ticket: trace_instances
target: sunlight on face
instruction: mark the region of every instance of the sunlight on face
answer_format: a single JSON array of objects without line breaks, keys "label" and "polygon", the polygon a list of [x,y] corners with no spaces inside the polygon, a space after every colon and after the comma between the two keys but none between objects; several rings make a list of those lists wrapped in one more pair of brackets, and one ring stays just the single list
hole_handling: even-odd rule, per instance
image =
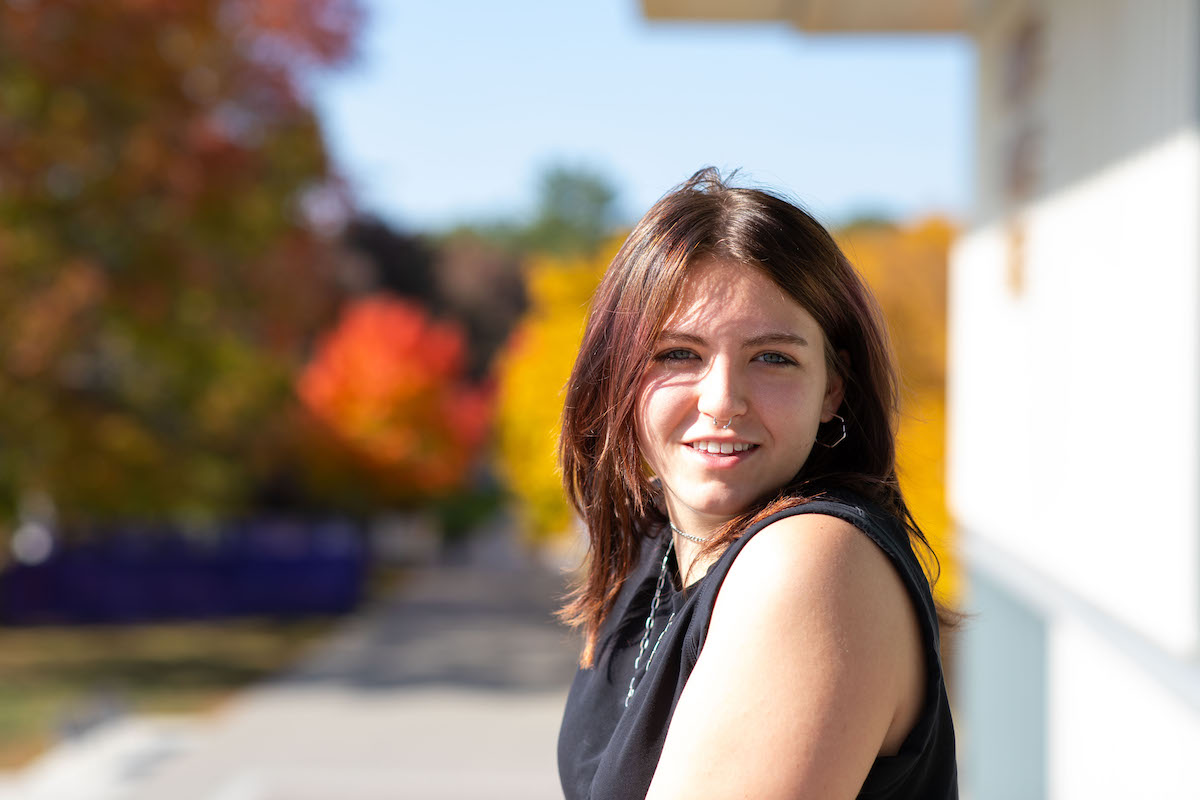
[{"label": "sunlight on face", "polygon": [[747,509],[754,501],[786,484],[801,468],[813,446],[819,423],[831,419],[842,399],[842,380],[826,370],[824,334],[814,318],[757,268],[722,260],[708,260],[696,266],[654,347],[652,360],[638,387],[636,417],[641,455],[662,483],[668,511],[673,522],[688,532],[706,532]]}]

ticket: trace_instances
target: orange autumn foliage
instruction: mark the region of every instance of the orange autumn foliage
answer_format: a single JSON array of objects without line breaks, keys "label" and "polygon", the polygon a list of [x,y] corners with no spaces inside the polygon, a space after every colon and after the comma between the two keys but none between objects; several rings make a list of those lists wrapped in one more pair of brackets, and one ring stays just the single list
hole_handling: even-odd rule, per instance
[{"label": "orange autumn foliage", "polygon": [[306,407],[340,443],[371,468],[393,497],[416,498],[450,491],[464,484],[488,429],[490,418],[490,391],[465,381],[466,337],[456,324],[433,320],[425,310],[407,301],[372,297],[350,304],[333,330],[324,337],[298,382],[298,394]]}]

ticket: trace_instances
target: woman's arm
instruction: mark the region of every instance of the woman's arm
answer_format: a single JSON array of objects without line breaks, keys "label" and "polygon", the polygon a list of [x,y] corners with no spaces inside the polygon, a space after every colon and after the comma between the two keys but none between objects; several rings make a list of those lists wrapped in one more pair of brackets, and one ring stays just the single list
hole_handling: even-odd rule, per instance
[{"label": "woman's arm", "polygon": [[854,798],[877,755],[895,753],[916,720],[923,698],[925,664],[917,619],[901,579],[885,555],[867,536],[842,520],[823,515],[805,514],[784,518],[756,534],[737,557],[719,591],[706,641],[674,714],[648,797],[654,800],[709,798],[821,798]]}]

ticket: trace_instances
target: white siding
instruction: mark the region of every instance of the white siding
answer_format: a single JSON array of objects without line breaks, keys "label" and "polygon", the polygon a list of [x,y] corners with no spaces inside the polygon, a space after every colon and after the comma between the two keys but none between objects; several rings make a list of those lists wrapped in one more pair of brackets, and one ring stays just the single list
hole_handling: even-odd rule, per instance
[{"label": "white siding", "polygon": [[[1199,3],[1189,0],[994,0],[972,28],[979,47],[977,221],[951,254],[948,491],[976,592],[979,617],[965,625],[959,703],[964,753],[964,797],[1004,797],[997,777],[1030,761],[1036,774],[1013,790],[1015,796],[1053,798],[1200,797],[1200,781],[1192,764],[1200,746],[1200,262]],[[1019,31],[1034,29],[1040,43],[1023,62],[1032,78],[1016,93],[1005,90]],[[1046,745],[1041,758],[1029,756],[1030,742]],[[1016,160],[1014,143],[1033,143]]]},{"label": "white siding", "polygon": [[1200,752],[1200,717],[1194,707],[1186,704],[1101,635],[1068,619],[1056,625],[1050,638],[1049,776],[1049,796],[1055,800],[1125,800],[1129,798],[1200,798],[1200,776],[1195,767],[1196,754]]},{"label": "white siding", "polygon": [[[1195,495],[1200,484],[1200,242],[1200,144],[1194,124],[1181,128],[1174,120],[1195,109],[1189,78],[1162,79],[1190,60],[1179,54],[1181,33],[1164,45],[1165,26],[1184,24],[1193,50],[1197,20],[1166,0],[1138,4],[1139,15],[1130,2],[1065,0],[1042,5],[1047,53],[1033,100],[1045,128],[1042,174],[1053,187],[968,233],[953,256],[951,294],[950,487],[953,512],[965,526],[1032,564],[1180,657],[1200,652],[1200,516]],[[1076,178],[1070,143],[1088,138],[1112,158]],[[1153,137],[1137,137],[1126,117],[1147,117],[1171,128]],[[1013,229],[1020,231],[1020,287],[1011,286]],[[1110,102],[1066,100],[1095,93],[1096,80]],[[1105,65],[1109,59],[1136,75],[1119,77]],[[1093,51],[1082,46],[1089,31],[1097,35]],[[1023,18],[1010,3],[1009,25]],[[1073,51],[1051,55],[1055,42]],[[1003,119],[984,108],[983,119]]]},{"label": "white siding", "polygon": [[[1200,8],[1191,0],[1009,0],[989,4],[986,16],[975,18],[973,34],[978,47],[978,135],[975,216],[984,222],[1004,217],[1018,209],[1005,188],[1009,149],[1020,132],[1031,131],[1037,144],[1033,164],[1038,178],[1032,192],[1038,197],[1048,196],[1180,131],[1195,126],[1200,98],[1197,41],[1200,36]],[[1017,32],[1026,22],[1038,25],[1041,44],[1031,66],[1032,84],[1017,100],[1006,94],[1006,78]]]},{"label": "white siding", "polygon": [[955,249],[951,295],[951,501],[958,521],[1014,554],[1050,572],[1054,578],[1180,656],[1200,648],[1200,561],[1196,489],[1199,484],[1197,410],[1200,406],[1200,288],[1197,284],[1200,157],[1200,140],[1190,131],[1030,207],[1026,215],[1026,280],[1023,292],[1015,297],[1005,283],[1005,233],[999,224],[971,233]]}]

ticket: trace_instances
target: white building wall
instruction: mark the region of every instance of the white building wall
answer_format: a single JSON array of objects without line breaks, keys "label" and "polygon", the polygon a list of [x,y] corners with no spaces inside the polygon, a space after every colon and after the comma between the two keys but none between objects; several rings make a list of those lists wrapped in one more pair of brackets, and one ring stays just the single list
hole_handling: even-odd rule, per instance
[{"label": "white building wall", "polygon": [[1048,733],[1049,796],[1058,800],[1095,800],[1099,798],[1200,798],[1200,776],[1196,772],[1196,758],[1200,750],[1200,713],[1142,663],[1098,630],[1067,616],[1055,625],[1049,638]]},{"label": "white building wall", "polygon": [[977,593],[968,598],[959,683],[965,796],[972,798],[1200,798],[1200,775],[1190,766],[1200,748],[1200,274],[1200,56],[1200,4],[1193,0],[977,0],[973,34],[979,46],[978,218],[952,254],[950,299],[949,496]]},{"label": "white building wall", "polygon": [[979,536],[966,539],[966,555],[974,565],[971,587],[973,617],[959,658],[959,718],[964,796],[974,800],[1121,798],[1200,798],[1200,777],[1192,764],[1200,743],[1200,680],[1194,663],[1172,656],[1137,630],[1124,625],[1069,590],[1043,570],[1027,565]]},{"label": "white building wall", "polygon": [[[1007,185],[1011,152],[1023,134],[1033,142],[1034,195],[1043,197],[1100,171],[1180,129],[1195,126],[1197,114],[1200,23],[1195,0],[973,0],[978,7],[971,32],[978,50],[976,182],[975,215],[980,221],[1009,217],[1015,208]],[[1038,30],[1029,58],[1021,59],[1020,32],[1028,24]],[[1028,79],[1025,91],[1011,85],[1018,70]]]},{"label": "white building wall", "polygon": [[1200,410],[1200,247],[1195,230],[1200,217],[1200,138],[1190,129],[1095,176],[1029,205],[1024,211],[1025,287],[1017,296],[1006,287],[1006,230],[1002,220],[971,232],[955,247],[951,286],[951,501],[958,524],[1034,564],[1050,568],[1054,578],[1182,657],[1200,650],[1200,521],[1195,494],[1200,481],[1198,414]]}]

